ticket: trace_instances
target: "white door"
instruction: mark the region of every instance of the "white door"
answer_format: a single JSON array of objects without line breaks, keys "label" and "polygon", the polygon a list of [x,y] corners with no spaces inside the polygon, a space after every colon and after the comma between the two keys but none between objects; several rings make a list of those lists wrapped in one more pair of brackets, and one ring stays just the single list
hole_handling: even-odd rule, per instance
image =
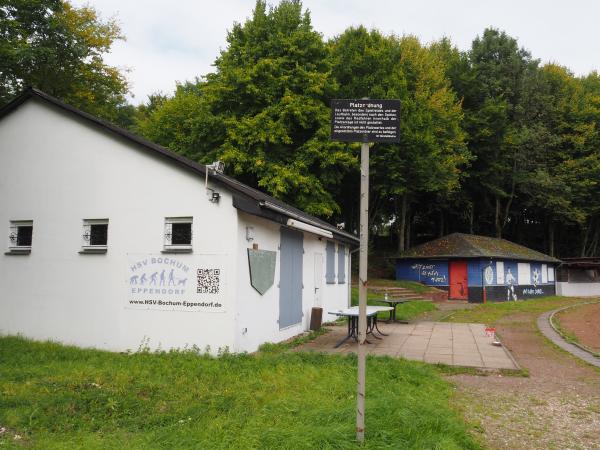
[{"label": "white door", "polygon": [[319,253],[315,253],[314,258],[314,305],[317,307],[322,307],[323,275],[323,254]]}]

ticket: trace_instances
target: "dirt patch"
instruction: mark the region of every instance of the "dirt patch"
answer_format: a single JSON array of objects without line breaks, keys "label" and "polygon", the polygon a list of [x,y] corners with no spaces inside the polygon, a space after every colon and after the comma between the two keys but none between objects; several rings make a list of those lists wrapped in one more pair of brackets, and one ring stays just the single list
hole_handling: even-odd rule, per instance
[{"label": "dirt patch", "polygon": [[564,331],[575,336],[578,342],[595,351],[600,352],[600,303],[590,304],[567,309],[558,313],[555,317]]},{"label": "dirt patch", "polygon": [[499,449],[600,449],[600,437],[597,431],[600,427],[600,371],[580,361],[550,344],[539,332],[535,324],[537,313],[518,313],[506,317],[495,326],[503,342],[521,366],[529,372],[529,377],[509,377],[497,374],[486,377],[466,375],[448,377],[457,384],[457,402],[467,419],[477,424],[476,429],[488,448]]}]

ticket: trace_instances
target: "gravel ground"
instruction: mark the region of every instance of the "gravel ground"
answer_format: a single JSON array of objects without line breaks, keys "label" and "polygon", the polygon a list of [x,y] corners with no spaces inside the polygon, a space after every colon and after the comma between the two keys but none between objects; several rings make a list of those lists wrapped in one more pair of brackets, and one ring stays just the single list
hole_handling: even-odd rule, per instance
[{"label": "gravel ground", "polygon": [[488,376],[457,375],[449,377],[457,386],[456,400],[466,419],[476,424],[475,432],[489,449],[600,449],[600,371],[583,363],[552,345],[538,331],[535,324],[536,315],[520,313],[505,318],[495,326],[503,342],[521,366],[529,372],[530,377],[518,377],[495,374]]}]

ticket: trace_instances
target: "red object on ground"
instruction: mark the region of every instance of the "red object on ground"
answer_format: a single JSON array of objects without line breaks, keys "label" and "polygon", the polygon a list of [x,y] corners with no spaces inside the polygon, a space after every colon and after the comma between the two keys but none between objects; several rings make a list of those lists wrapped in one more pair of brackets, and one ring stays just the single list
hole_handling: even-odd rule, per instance
[{"label": "red object on ground", "polygon": [[467,261],[449,261],[449,298],[453,299],[468,300],[468,282]]}]

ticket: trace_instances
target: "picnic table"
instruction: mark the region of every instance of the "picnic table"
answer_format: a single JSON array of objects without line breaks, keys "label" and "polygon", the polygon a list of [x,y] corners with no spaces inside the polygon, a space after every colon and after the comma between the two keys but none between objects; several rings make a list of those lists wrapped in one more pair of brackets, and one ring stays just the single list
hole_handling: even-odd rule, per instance
[{"label": "picnic table", "polygon": [[411,299],[407,298],[394,298],[390,297],[386,294],[383,299],[377,299],[377,301],[387,303],[391,307],[390,312],[390,317],[388,321],[392,322],[396,322],[396,305],[406,303],[412,301]]},{"label": "picnic table", "polygon": [[[340,317],[347,317],[348,321],[348,329],[347,334],[341,341],[336,344],[334,348],[337,348],[349,339],[353,337],[355,341],[358,341],[358,329],[359,307],[355,306],[343,310],[331,311],[328,314],[336,315]],[[381,336],[388,336],[380,331],[377,325],[377,314],[382,311],[390,311],[394,308],[383,306],[374,306],[368,305],[366,313],[367,317],[367,334],[371,334],[375,339],[383,339],[375,334],[375,329]]]}]

